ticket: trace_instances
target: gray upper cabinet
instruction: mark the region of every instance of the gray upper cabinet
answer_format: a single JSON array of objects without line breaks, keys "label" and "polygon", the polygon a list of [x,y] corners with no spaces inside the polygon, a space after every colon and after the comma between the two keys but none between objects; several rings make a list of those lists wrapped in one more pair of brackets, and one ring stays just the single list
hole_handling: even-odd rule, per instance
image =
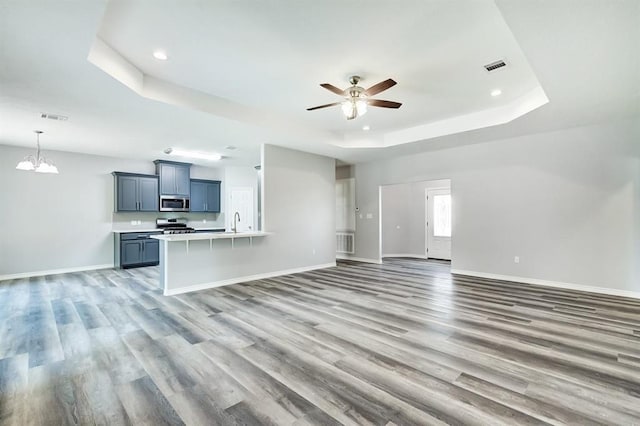
[{"label": "gray upper cabinet", "polygon": [[156,173],[159,177],[160,186],[159,191],[159,195],[173,195],[185,197],[189,197],[190,193],[190,170],[191,164],[187,163],[183,163],[160,160],[153,161],[156,165]]},{"label": "gray upper cabinet", "polygon": [[158,177],[139,177],[139,211],[159,211],[158,183]]},{"label": "gray upper cabinet", "polygon": [[220,190],[221,182],[208,180],[192,179],[191,184],[190,211],[193,212],[205,212],[220,213]]},{"label": "gray upper cabinet", "polygon": [[220,192],[221,182],[219,181],[213,181],[208,183],[206,187],[206,210],[209,212],[213,212],[220,213],[220,206],[221,190]]},{"label": "gray upper cabinet", "polygon": [[117,192],[116,211],[138,211],[138,194],[139,178],[134,176],[118,176],[117,174],[115,178],[117,183],[116,192]]},{"label": "gray upper cabinet", "polygon": [[130,211],[142,211],[155,212],[159,211],[158,184],[158,178],[155,176],[116,172],[112,172],[115,177],[115,211],[121,212]]},{"label": "gray upper cabinet", "polygon": [[175,167],[176,195],[183,195],[190,196],[190,165],[186,166],[181,166]]},{"label": "gray upper cabinet", "polygon": [[191,180],[190,197],[190,212],[206,212],[206,185],[204,182],[200,181]]}]

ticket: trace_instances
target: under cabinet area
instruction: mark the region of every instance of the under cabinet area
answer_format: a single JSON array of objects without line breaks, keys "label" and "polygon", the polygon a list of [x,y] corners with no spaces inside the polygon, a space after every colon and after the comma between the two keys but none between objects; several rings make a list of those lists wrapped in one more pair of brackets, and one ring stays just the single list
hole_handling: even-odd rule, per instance
[{"label": "under cabinet area", "polygon": [[146,212],[157,212],[159,209],[158,186],[158,177],[151,175],[145,175],[121,172],[113,172],[115,179],[115,212],[133,212],[137,211]]},{"label": "under cabinet area", "polygon": [[217,181],[197,179],[191,179],[191,187],[190,210],[192,212],[203,212],[220,213],[220,190],[221,182]]},{"label": "under cabinet area", "polygon": [[158,232],[130,232],[125,233],[115,233],[115,265],[119,268],[128,268],[159,265],[159,244],[158,240],[152,239],[151,236],[160,234]]}]

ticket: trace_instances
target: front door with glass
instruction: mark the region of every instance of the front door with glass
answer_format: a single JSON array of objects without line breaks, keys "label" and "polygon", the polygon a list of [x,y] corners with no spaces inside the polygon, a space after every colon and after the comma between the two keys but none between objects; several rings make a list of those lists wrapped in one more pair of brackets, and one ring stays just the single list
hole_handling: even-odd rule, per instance
[{"label": "front door with glass", "polygon": [[444,259],[451,260],[451,237],[452,225],[451,214],[452,210],[451,195],[450,189],[435,189],[426,191],[426,219],[427,223],[426,254],[428,258]]}]

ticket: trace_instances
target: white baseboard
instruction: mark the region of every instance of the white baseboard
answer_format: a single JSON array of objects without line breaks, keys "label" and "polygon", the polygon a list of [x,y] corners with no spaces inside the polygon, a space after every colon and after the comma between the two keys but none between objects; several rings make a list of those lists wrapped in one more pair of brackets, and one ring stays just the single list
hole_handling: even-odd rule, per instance
[{"label": "white baseboard", "polygon": [[410,258],[423,259],[427,259],[429,258],[425,255],[409,254],[384,254],[383,253],[382,258],[399,258],[397,257],[404,258]]},{"label": "white baseboard", "polygon": [[381,264],[383,260],[379,259],[374,259],[355,257],[349,255],[337,254],[335,259],[348,260],[367,263]]},{"label": "white baseboard", "polygon": [[4,275],[0,275],[0,281],[7,280],[43,276],[48,275],[52,275],[68,273],[102,269],[107,269],[114,268],[114,264],[102,264],[98,265],[91,265],[78,267],[66,268],[50,270],[45,270],[28,272],[13,274]]},{"label": "white baseboard", "polygon": [[192,285],[187,287],[183,287],[175,289],[164,290],[164,295],[169,296],[196,291],[219,287],[234,284],[286,275],[311,271],[314,270],[327,268],[336,266],[335,262],[304,267],[290,269],[239,277],[230,279]]},{"label": "white baseboard", "polygon": [[514,276],[496,274],[456,269],[451,269],[451,273],[461,275],[515,282],[565,289],[580,291],[617,296],[627,297],[640,299],[640,292],[609,288],[561,282]]}]

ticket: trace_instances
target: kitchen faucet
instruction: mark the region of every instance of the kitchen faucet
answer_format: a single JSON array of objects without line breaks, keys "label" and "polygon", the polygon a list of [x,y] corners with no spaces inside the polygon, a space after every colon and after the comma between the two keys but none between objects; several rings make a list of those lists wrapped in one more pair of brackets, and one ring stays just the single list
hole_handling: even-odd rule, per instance
[{"label": "kitchen faucet", "polygon": [[[235,212],[234,217],[234,222],[232,230],[235,233],[237,233],[237,222],[241,222],[239,212]],[[237,217],[237,221],[236,223],[236,219]]]}]

